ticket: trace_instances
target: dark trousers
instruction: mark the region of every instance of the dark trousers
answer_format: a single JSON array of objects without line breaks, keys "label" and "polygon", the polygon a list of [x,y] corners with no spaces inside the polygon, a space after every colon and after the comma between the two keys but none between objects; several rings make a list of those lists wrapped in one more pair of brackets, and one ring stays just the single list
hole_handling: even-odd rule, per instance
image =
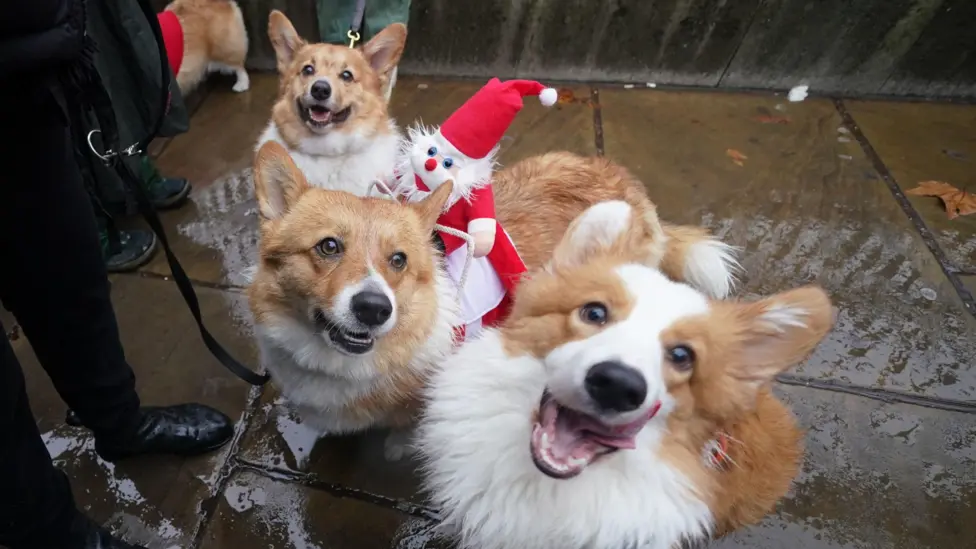
[{"label": "dark trousers", "polygon": [[[6,137],[0,147],[0,302],[12,312],[62,399],[100,439],[124,436],[134,430],[139,400],[134,388],[134,374],[125,359],[110,298],[110,286],[100,249],[94,212],[76,163],[65,115],[49,91],[38,91],[18,102],[0,105],[0,117]],[[57,539],[77,513],[66,478],[52,464],[29,407],[23,373],[6,337],[0,338],[0,544],[16,548],[58,547]]]}]

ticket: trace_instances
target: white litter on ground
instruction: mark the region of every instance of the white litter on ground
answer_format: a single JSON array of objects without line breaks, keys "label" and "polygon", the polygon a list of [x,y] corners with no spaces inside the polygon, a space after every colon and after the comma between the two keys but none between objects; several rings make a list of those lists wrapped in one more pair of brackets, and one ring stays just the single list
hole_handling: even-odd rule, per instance
[{"label": "white litter on ground", "polygon": [[646,87],[651,88],[656,88],[657,86],[657,84],[656,83],[648,82],[647,84],[646,82]]},{"label": "white litter on ground", "polygon": [[788,98],[789,102],[798,102],[802,101],[807,98],[809,87],[808,85],[800,85],[794,87],[789,91]]},{"label": "white litter on ground", "polygon": [[626,89],[632,89],[636,86],[633,84],[625,84],[624,87]]}]

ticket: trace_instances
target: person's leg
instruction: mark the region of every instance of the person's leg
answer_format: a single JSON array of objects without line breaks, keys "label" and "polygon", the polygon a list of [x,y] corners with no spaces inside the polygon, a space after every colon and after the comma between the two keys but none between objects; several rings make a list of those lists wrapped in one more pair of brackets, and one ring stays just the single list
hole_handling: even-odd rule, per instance
[{"label": "person's leg", "polygon": [[0,506],[0,545],[11,549],[70,548],[137,549],[112,538],[80,513],[76,507],[67,477],[54,467],[31,412],[21,369],[0,325],[0,441]]},{"label": "person's leg", "polygon": [[134,388],[134,374],[125,359],[110,298],[110,287],[98,237],[98,229],[89,195],[84,188],[67,131],[52,100],[26,120],[16,116],[4,122],[17,138],[0,149],[0,165],[17,166],[13,174],[0,175],[0,263],[0,301],[16,316],[41,364],[49,374],[60,396],[98,437],[107,438],[134,430],[140,402]]},{"label": "person's leg", "polygon": [[167,408],[140,409],[132,371],[124,357],[110,295],[110,286],[103,260],[91,200],[84,189],[64,117],[53,99],[29,108],[4,114],[5,129],[17,138],[0,149],[0,164],[9,168],[0,178],[0,300],[15,316],[63,400],[74,410],[80,422],[95,432],[96,449],[104,459],[111,460],[144,453],[196,454],[221,446],[234,432],[230,419],[215,410],[200,405],[184,405]]}]

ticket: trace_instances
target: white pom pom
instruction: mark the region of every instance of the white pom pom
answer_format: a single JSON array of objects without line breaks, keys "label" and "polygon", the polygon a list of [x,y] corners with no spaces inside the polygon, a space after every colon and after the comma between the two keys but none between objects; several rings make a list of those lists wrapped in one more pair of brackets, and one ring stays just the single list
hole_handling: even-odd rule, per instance
[{"label": "white pom pom", "polygon": [[557,102],[558,94],[556,90],[552,88],[546,88],[539,94],[539,98],[542,105],[548,107],[553,105]]}]

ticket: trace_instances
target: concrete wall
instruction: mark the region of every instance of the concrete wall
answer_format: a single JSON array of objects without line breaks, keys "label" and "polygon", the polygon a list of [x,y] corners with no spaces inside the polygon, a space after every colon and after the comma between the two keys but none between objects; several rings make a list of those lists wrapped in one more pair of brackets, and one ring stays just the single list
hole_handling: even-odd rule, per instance
[{"label": "concrete wall", "polygon": [[[407,51],[400,70],[404,73],[447,76],[518,77],[573,81],[654,83],[716,87],[785,89],[804,82],[817,91],[848,95],[976,97],[976,0],[412,0]],[[283,9],[307,38],[317,39],[314,0],[239,0],[251,31],[251,62],[254,68],[273,68],[273,54],[265,34],[269,9]]]}]

